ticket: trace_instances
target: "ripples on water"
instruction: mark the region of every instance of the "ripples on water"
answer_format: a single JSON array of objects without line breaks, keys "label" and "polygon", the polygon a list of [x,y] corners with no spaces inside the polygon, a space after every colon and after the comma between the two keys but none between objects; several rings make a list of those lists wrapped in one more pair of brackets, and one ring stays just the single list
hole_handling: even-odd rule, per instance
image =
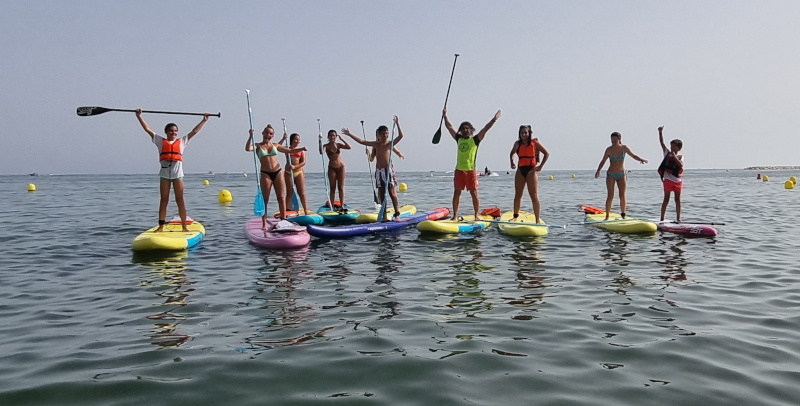
[{"label": "ripples on water", "polygon": [[[755,181],[755,172],[689,171],[684,199],[685,218],[728,222],[714,239],[685,238],[677,235],[623,236],[592,228],[570,227],[538,239],[511,239],[491,229],[475,235],[444,238],[421,237],[416,230],[337,241],[314,240],[306,250],[275,253],[252,247],[244,239],[243,225],[252,214],[253,182],[235,175],[214,175],[211,186],[201,187],[202,175],[187,176],[187,198],[190,214],[208,228],[207,240],[191,251],[157,256],[131,254],[130,241],[156,219],[157,191],[155,176],[0,177],[2,270],[0,276],[0,405],[174,404],[466,404],[753,404],[766,405],[795,404],[798,397],[800,333],[796,227],[793,221],[798,192],[785,190],[780,183]],[[555,181],[541,180],[542,215],[551,225],[579,221],[578,204],[602,205],[605,187],[588,173],[553,172]],[[449,205],[451,179],[404,173],[410,189],[400,200],[424,209]],[[630,176],[629,214],[656,218],[661,202],[660,182],[649,172]],[[509,208],[513,194],[510,176],[481,180],[482,205]],[[371,199],[365,174],[352,174],[348,181],[349,196]],[[224,187],[234,192],[233,205],[218,205],[215,195]],[[321,178],[313,178],[311,201],[321,200]],[[25,184],[35,180],[39,191],[27,194]],[[770,175],[775,181],[793,174],[777,172]],[[369,200],[354,200],[355,206],[368,207]]]}]

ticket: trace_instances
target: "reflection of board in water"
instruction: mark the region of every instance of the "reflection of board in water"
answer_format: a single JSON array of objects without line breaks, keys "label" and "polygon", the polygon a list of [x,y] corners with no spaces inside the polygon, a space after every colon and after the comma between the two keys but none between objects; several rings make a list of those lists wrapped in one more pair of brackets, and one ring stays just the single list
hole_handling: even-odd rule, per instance
[{"label": "reflection of board in water", "polygon": [[184,260],[188,257],[189,252],[184,250],[175,252],[135,252],[132,261],[149,269],[149,272],[142,277],[141,286],[157,289],[156,295],[164,300],[159,306],[164,310],[156,314],[147,316],[147,319],[155,321],[155,326],[146,333],[151,339],[153,344],[162,347],[178,347],[190,340],[192,336],[177,332],[181,321],[186,320],[186,316],[175,311],[186,305],[186,301],[192,289],[194,282],[188,279],[186,273],[188,266]]}]

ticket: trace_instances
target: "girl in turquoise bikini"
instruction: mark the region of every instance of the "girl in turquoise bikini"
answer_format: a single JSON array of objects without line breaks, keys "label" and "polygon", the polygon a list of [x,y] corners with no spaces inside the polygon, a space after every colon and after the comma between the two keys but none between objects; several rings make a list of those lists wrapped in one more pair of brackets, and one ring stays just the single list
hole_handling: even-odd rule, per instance
[{"label": "girl in turquoise bikini", "polygon": [[618,132],[614,132],[610,135],[612,144],[605,151],[604,156],[594,177],[599,179],[601,170],[605,164],[606,160],[611,161],[607,173],[606,182],[608,194],[605,207],[606,215],[608,221],[614,196],[614,184],[618,185],[620,198],[620,209],[622,218],[626,217],[626,194],[627,180],[625,175],[624,160],[627,154],[644,165],[649,161],[641,158],[631,151],[629,147],[621,143],[621,134]]}]

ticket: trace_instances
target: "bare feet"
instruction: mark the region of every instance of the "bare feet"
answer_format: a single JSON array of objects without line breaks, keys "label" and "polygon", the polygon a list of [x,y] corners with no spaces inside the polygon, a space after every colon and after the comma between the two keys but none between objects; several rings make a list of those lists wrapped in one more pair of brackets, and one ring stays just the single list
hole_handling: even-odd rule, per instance
[{"label": "bare feet", "polygon": [[158,232],[163,232],[163,225],[159,225],[155,231],[153,232],[160,233]]},{"label": "bare feet", "polygon": [[183,230],[182,231],[186,233],[192,232],[186,227],[183,227]]}]

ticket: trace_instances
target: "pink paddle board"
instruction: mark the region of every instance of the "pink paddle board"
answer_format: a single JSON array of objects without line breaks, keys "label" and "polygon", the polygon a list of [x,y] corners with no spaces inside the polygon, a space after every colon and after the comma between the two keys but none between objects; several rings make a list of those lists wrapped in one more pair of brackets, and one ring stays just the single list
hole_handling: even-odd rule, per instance
[{"label": "pink paddle board", "polygon": [[717,236],[718,232],[715,228],[707,225],[691,224],[685,223],[657,222],[657,230],[664,232],[668,232],[680,235],[702,237],[710,237]]},{"label": "pink paddle board", "polygon": [[299,248],[307,245],[310,241],[310,236],[304,226],[291,225],[292,227],[285,229],[277,229],[270,231],[280,220],[267,218],[267,230],[262,230],[262,219],[258,217],[250,220],[246,223],[245,230],[245,234],[249,241],[255,245],[264,248],[277,250]]}]

